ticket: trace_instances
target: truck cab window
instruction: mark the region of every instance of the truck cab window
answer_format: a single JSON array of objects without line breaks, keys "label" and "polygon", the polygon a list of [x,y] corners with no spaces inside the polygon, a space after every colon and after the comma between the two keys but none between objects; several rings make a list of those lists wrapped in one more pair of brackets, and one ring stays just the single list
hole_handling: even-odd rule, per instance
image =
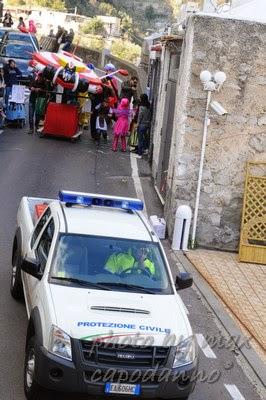
[{"label": "truck cab window", "polygon": [[49,208],[47,208],[47,209],[37,224],[33,233],[31,240],[31,247],[32,249],[42,229],[48,220],[51,215],[51,212]]},{"label": "truck cab window", "polygon": [[38,258],[40,262],[41,270],[41,272],[44,272],[48,257],[53,237],[55,228],[53,219],[52,218],[43,232],[36,250]]}]

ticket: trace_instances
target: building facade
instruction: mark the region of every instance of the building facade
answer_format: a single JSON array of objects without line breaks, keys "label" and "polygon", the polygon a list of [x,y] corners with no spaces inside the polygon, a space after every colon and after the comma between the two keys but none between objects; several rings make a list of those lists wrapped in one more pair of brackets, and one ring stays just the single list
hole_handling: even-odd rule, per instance
[{"label": "building facade", "polygon": [[179,205],[188,204],[194,211],[206,102],[206,95],[199,77],[202,70],[216,71],[221,70],[226,73],[227,79],[221,90],[213,94],[213,99],[220,102],[227,111],[228,115],[220,116],[211,111],[207,140],[200,199],[196,239],[199,244],[206,247],[233,250],[238,249],[244,191],[245,165],[247,161],[266,160],[266,24],[256,22],[226,19],[211,16],[195,15],[189,18],[184,38],[173,37],[162,41],[161,70],[160,83],[153,134],[153,147],[152,170],[155,184],[164,204],[164,211],[170,236],[172,236],[176,209]]}]

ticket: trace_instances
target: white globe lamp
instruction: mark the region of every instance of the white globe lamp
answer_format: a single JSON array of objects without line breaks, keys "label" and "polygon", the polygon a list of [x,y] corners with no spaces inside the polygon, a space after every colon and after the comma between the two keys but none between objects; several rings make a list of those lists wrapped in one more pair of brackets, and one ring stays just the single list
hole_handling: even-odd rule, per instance
[{"label": "white globe lamp", "polygon": [[217,71],[214,75],[214,79],[215,81],[218,85],[222,85],[226,80],[226,75],[225,73],[221,71]]},{"label": "white globe lamp", "polygon": [[212,77],[212,75],[209,71],[205,70],[203,71],[202,71],[200,75],[200,80],[203,82],[201,83],[206,83],[211,81]]}]

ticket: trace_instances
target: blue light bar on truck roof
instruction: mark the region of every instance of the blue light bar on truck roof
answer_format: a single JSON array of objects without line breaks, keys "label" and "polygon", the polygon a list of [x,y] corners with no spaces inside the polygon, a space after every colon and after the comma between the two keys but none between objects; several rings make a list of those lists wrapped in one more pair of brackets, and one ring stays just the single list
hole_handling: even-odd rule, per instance
[{"label": "blue light bar on truck roof", "polygon": [[59,200],[64,203],[73,205],[76,204],[76,205],[93,206],[91,205],[98,206],[107,207],[128,210],[135,210],[139,211],[143,210],[144,206],[143,202],[139,199],[119,197],[113,196],[109,196],[97,194],[85,193],[69,191],[63,190],[59,192]]}]

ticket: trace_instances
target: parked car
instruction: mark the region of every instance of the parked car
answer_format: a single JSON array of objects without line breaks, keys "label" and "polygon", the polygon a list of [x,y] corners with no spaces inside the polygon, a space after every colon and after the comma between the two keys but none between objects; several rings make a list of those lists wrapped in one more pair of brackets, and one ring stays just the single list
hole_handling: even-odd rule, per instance
[{"label": "parked car", "polygon": [[39,51],[39,44],[37,39],[35,35],[31,34],[31,38],[30,36],[28,33],[24,33],[18,30],[15,30],[11,28],[1,28],[0,31],[0,36],[1,42],[14,41],[20,41],[30,43],[32,44],[32,39],[34,42],[36,47]]},{"label": "parked car", "polygon": [[9,41],[2,41],[0,45],[0,64],[4,64],[10,59],[14,59],[18,67],[22,73],[22,82],[26,84],[29,82],[30,78],[29,63],[30,58],[31,60],[31,55],[35,50],[32,44],[24,41],[13,41],[7,40]]}]

